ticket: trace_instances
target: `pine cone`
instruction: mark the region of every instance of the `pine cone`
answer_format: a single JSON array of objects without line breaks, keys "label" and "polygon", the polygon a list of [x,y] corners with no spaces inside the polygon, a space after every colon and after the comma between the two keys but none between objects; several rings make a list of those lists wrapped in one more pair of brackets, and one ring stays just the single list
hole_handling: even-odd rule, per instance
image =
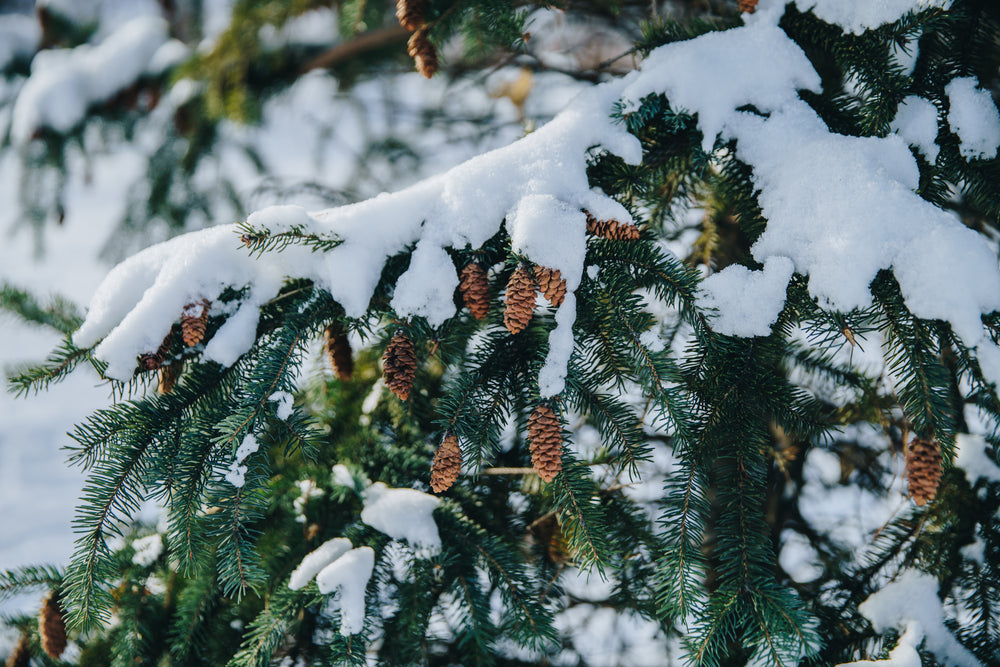
[{"label": "pine cone", "polygon": [[345,382],[351,379],[354,364],[351,349],[347,335],[340,323],[332,322],[326,328],[324,333],[325,351],[331,367],[335,374],[340,380]]},{"label": "pine cone", "polygon": [[525,329],[532,317],[536,296],[536,284],[533,274],[522,264],[511,276],[508,282],[506,290],[506,305],[504,315],[504,325],[512,334],[516,334]]},{"label": "pine cone", "polygon": [[456,435],[449,433],[444,438],[434,454],[431,471],[430,485],[435,493],[440,493],[450,488],[457,479],[461,470],[461,452]]},{"label": "pine cone", "polygon": [[555,307],[559,307],[564,300],[567,289],[565,279],[562,278],[559,270],[549,268],[535,265],[534,274],[540,290],[547,300]]},{"label": "pine cone", "polygon": [[407,400],[413,384],[417,363],[413,342],[401,331],[397,331],[387,347],[382,358],[384,380],[389,389],[403,401]]},{"label": "pine cone", "polygon": [[156,351],[141,354],[139,358],[139,365],[141,370],[146,371],[156,370],[161,366],[169,354],[172,341],[172,332],[169,332],[165,337]]},{"label": "pine cone", "polygon": [[942,473],[942,459],[940,445],[934,438],[930,441],[915,437],[908,445],[905,457],[908,491],[916,504],[922,506],[935,497]]},{"label": "pine cone", "polygon": [[426,12],[429,4],[429,0],[397,0],[396,11],[396,16],[401,26],[407,30],[412,32],[418,30],[425,22]]},{"label": "pine cone", "polygon": [[6,660],[5,667],[29,667],[30,659],[30,642],[28,636],[22,635],[20,639]]},{"label": "pine cone", "polygon": [[429,40],[428,35],[428,28],[424,26],[415,31],[411,36],[408,42],[408,52],[410,56],[414,58],[416,68],[421,74],[427,78],[431,78],[438,70],[439,66],[436,49]]},{"label": "pine cone", "polygon": [[159,366],[159,377],[158,392],[162,395],[171,393],[180,377],[182,370],[182,362],[178,359],[169,364]]},{"label": "pine cone", "polygon": [[598,220],[588,212],[586,212],[587,226],[587,232],[593,235],[604,237],[611,240],[637,240],[640,235],[639,229],[634,225],[613,220]]},{"label": "pine cone", "polygon": [[62,610],[59,604],[57,592],[52,591],[45,599],[39,618],[39,633],[41,646],[47,655],[53,658],[58,659],[66,648],[67,640],[65,621]]},{"label": "pine cone", "polygon": [[490,306],[489,285],[486,271],[481,265],[475,262],[471,262],[462,269],[459,288],[465,304],[473,316],[478,320],[482,320],[487,317]]},{"label": "pine cone", "polygon": [[759,0],[738,0],[738,8],[741,13],[754,13]]},{"label": "pine cone", "polygon": [[184,342],[189,348],[197,345],[203,340],[207,326],[210,303],[207,299],[203,299],[199,302],[185,305],[181,316],[181,329]]},{"label": "pine cone", "polygon": [[535,471],[541,479],[550,483],[562,469],[562,438],[560,421],[551,408],[544,404],[537,407],[530,416],[528,422],[528,438],[532,459],[532,464]]}]

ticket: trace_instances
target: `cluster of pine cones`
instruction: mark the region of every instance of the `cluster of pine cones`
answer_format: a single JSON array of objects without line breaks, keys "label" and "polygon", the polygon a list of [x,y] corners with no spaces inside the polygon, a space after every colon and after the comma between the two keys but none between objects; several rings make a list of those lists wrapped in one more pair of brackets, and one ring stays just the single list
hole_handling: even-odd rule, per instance
[{"label": "cluster of pine cones", "polygon": [[[43,651],[52,659],[58,660],[66,648],[67,644],[67,636],[65,619],[58,595],[56,591],[52,591],[45,599],[38,618],[38,632],[39,642]],[[31,659],[31,643],[28,635],[23,635],[6,660],[6,667],[29,667]]]},{"label": "cluster of pine cones", "polygon": [[423,76],[430,78],[439,70],[439,64],[436,49],[429,39],[430,26],[426,23],[426,15],[430,0],[397,0],[397,6],[396,15],[401,26],[412,33],[408,42],[408,53],[414,60],[416,68]]}]

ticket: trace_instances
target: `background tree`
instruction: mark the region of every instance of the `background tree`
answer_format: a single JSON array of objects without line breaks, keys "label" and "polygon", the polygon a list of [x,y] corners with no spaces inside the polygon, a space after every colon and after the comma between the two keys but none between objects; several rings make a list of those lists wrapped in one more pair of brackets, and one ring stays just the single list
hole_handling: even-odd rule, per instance
[{"label": "background tree", "polygon": [[[236,193],[219,209],[229,171],[206,181],[199,170],[237,144],[262,173],[267,165],[226,119],[267,123],[264,96],[316,67],[332,67],[358,96],[402,62],[461,81],[496,66],[523,66],[502,90],[520,114],[540,69],[587,84],[563,113],[515,142],[385,196],[376,177],[422,154],[385,139],[370,146],[347,205],[312,214],[289,205],[261,208],[240,223],[187,234],[134,255],[111,272],[83,318],[67,303],[41,304],[13,286],[4,290],[3,306],[68,335],[48,361],[11,378],[13,390],[27,394],[89,364],[122,396],[75,429],[70,459],[90,472],[77,514],[78,547],[68,567],[28,566],[0,577],[0,595],[51,588],[40,622],[22,615],[7,620],[21,635],[8,664],[64,659],[77,664],[664,664],[832,664],[884,659],[886,664],[999,664],[997,397],[1000,284],[995,236],[1000,211],[998,81],[1000,12],[987,2],[911,2],[897,7],[818,2],[727,5],[572,7],[583,34],[615,30],[644,61],[640,74],[611,77],[617,51],[591,65],[553,65],[523,7],[503,3],[340,5],[334,13],[343,39],[331,46],[303,47],[295,17],[316,9],[311,3],[236,3],[231,26],[195,52],[180,50],[205,28],[196,4],[179,4],[128,21],[93,47],[35,55],[29,76],[12,87],[9,136],[30,175],[44,154],[57,189],[67,149],[89,154],[89,126],[157,135],[133,220],[192,228],[248,210]],[[39,12],[40,39],[10,56],[14,67],[39,45],[82,43],[95,35],[49,4]],[[94,112],[126,79],[149,108]],[[488,145],[493,127],[431,113],[451,131],[476,126],[475,147]],[[134,522],[141,501],[163,504],[157,526]],[[332,371],[301,372],[321,339]],[[588,643],[622,637],[610,656]],[[76,107],[58,76],[76,77]]]}]

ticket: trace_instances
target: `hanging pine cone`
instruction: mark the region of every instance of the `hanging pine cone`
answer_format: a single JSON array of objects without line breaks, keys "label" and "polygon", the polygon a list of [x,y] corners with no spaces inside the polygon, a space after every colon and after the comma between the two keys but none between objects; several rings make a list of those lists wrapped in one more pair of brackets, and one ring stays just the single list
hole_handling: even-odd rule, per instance
[{"label": "hanging pine cone", "polygon": [[414,58],[416,68],[425,78],[430,78],[438,71],[439,67],[437,53],[435,48],[428,38],[428,28],[424,26],[415,31],[411,36],[408,42],[408,52],[410,56]]},{"label": "hanging pine cone", "polygon": [[640,235],[639,229],[634,225],[613,220],[599,220],[586,211],[587,227],[587,232],[593,235],[600,236],[612,240],[637,240]]},{"label": "hanging pine cone", "polygon": [[66,648],[67,640],[65,621],[63,613],[59,604],[57,592],[52,591],[46,598],[41,609],[39,619],[39,634],[41,646],[47,655],[53,658],[58,659]]},{"label": "hanging pine cone", "polygon": [[530,416],[528,422],[528,438],[532,459],[532,464],[535,471],[541,479],[550,483],[562,469],[562,442],[561,425],[559,419],[550,407],[544,404],[537,407]]},{"label": "hanging pine cone", "polygon": [[741,13],[754,13],[759,0],[738,0],[738,8]]},{"label": "hanging pine cone", "polygon": [[351,379],[353,372],[353,360],[351,347],[346,333],[339,322],[332,322],[326,328],[324,334],[325,351],[330,365],[338,379],[345,382]]},{"label": "hanging pine cone", "polygon": [[457,479],[461,470],[461,453],[457,437],[449,432],[444,438],[434,454],[431,471],[430,485],[435,493],[440,493],[450,488]]},{"label": "hanging pine cone", "polygon": [[20,639],[6,660],[5,667],[29,667],[30,659],[30,642],[28,636],[22,635]]},{"label": "hanging pine cone", "polygon": [[396,11],[396,16],[401,26],[411,32],[418,30],[425,22],[426,12],[429,4],[429,0],[397,0]]},{"label": "hanging pine cone", "polygon": [[475,262],[471,262],[462,269],[459,288],[465,304],[473,316],[478,320],[482,320],[487,317],[490,306],[489,285],[486,271],[481,265]]},{"label": "hanging pine cone", "polygon": [[147,371],[155,370],[161,367],[161,366],[169,354],[172,341],[172,332],[169,332],[165,337],[156,351],[144,353],[139,356],[139,362],[140,370]]},{"label": "hanging pine cone", "polygon": [[182,335],[184,342],[189,348],[198,345],[204,338],[207,325],[210,303],[207,299],[203,299],[199,302],[195,303],[190,303],[184,306],[180,320]]},{"label": "hanging pine cone", "polygon": [[180,360],[173,360],[170,364],[160,365],[158,379],[159,377],[158,392],[162,395],[171,393],[180,377],[182,370],[182,364]]},{"label": "hanging pine cone", "polygon": [[939,443],[935,439],[927,440],[915,437],[909,444],[906,450],[905,458],[907,479],[909,493],[916,504],[922,506],[935,497],[942,473],[942,457]]},{"label": "hanging pine cone", "polygon": [[533,275],[526,266],[522,265],[511,275],[506,290],[506,305],[504,315],[504,325],[512,334],[516,334],[524,330],[532,318],[536,296],[536,283]]},{"label": "hanging pine cone", "polygon": [[389,389],[403,401],[407,400],[413,384],[417,363],[413,342],[401,331],[397,331],[387,347],[382,358],[384,380]]},{"label": "hanging pine cone", "polygon": [[555,307],[559,307],[562,303],[565,297],[567,289],[565,279],[562,278],[559,270],[549,268],[536,265],[534,269],[534,274],[540,290],[547,300]]}]

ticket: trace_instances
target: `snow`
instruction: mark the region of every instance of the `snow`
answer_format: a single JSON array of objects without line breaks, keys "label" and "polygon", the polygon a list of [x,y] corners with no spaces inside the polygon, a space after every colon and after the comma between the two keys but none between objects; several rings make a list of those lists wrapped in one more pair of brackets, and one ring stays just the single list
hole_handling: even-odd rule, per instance
[{"label": "snow", "polygon": [[734,264],[706,278],[702,283],[699,304],[703,308],[716,310],[710,319],[714,329],[721,333],[743,337],[768,336],[772,325],[776,320],[784,304],[787,283],[792,276],[794,268],[792,261],[786,257],[772,256],[767,259],[763,271],[753,271],[741,265]]},{"label": "snow", "polygon": [[15,60],[30,57],[37,49],[41,39],[41,31],[39,23],[34,17],[16,14],[1,14],[0,19],[0,71],[6,70]]},{"label": "snow", "polygon": [[[924,647],[940,660],[957,667],[978,667],[981,663],[954,638],[944,623],[944,614],[938,594],[938,582],[934,576],[915,570],[904,570],[895,579],[873,594],[859,606],[859,610],[871,623],[876,632],[883,633],[889,629],[904,630],[912,637],[910,646],[919,645],[921,635],[924,640]],[[910,664],[921,664],[918,658],[916,663],[898,662],[896,667],[906,667]],[[899,658],[910,655],[904,651]]]},{"label": "snow", "polygon": [[353,546],[349,539],[337,537],[327,541],[305,556],[290,576],[288,586],[291,590],[298,590],[306,586],[319,572],[351,550]]},{"label": "snow", "polygon": [[38,129],[46,127],[65,134],[82,121],[90,105],[107,99],[128,86],[141,76],[161,45],[167,41],[168,25],[163,19],[153,16],[139,16],[122,25],[97,46],[85,44],[73,49],[44,50],[38,53],[32,61],[31,73],[14,105],[10,131],[12,139],[19,144],[27,143]]},{"label": "snow", "polygon": [[1000,115],[989,91],[979,88],[977,80],[973,77],[962,77],[951,80],[945,88],[950,106],[947,120],[953,131],[960,139],[960,153],[968,159],[990,159],[996,157],[1000,141]]},{"label": "snow", "polygon": [[163,550],[163,542],[160,534],[154,534],[137,539],[132,542],[132,546],[135,551],[132,560],[133,563],[142,567],[147,567],[153,564],[160,556]]},{"label": "snow", "polygon": [[922,667],[923,662],[916,648],[919,644],[923,637],[919,623],[911,622],[906,625],[906,629],[900,637],[896,646],[890,653],[886,660],[868,661],[870,660],[855,661],[848,663],[842,663],[836,667]]},{"label": "snow", "polygon": [[418,554],[430,556],[440,552],[441,540],[432,512],[440,505],[441,500],[435,496],[407,488],[391,488],[380,482],[376,482],[363,493],[364,505],[360,518],[364,523],[397,540],[406,540]]},{"label": "snow", "polygon": [[950,6],[952,0],[794,0],[800,11],[812,11],[815,16],[826,22],[838,25],[848,32],[858,34],[898,20],[909,12],[915,12],[931,8],[941,8]]},{"label": "snow", "polygon": [[237,449],[234,459],[225,475],[225,479],[234,486],[240,488],[245,484],[245,475],[248,470],[248,466],[242,464],[250,455],[258,451],[259,447],[259,443],[253,434],[247,434]]},{"label": "snow", "polygon": [[985,450],[988,444],[982,436],[966,434],[958,434],[956,441],[956,452],[953,465],[963,470],[970,484],[976,484],[980,479],[989,483],[1000,483],[1000,468]]},{"label": "snow", "polygon": [[352,550],[341,556],[325,567],[316,576],[316,582],[320,592],[325,594],[337,592],[341,618],[340,633],[345,636],[360,633],[364,626],[365,608],[365,592],[374,568],[374,552],[371,547],[363,546]]},{"label": "snow", "polygon": [[306,519],[305,512],[306,507],[310,499],[321,497],[324,495],[324,490],[318,487],[315,481],[310,479],[295,481],[300,493],[293,501],[293,507],[295,514],[295,521],[298,523],[305,523]]},{"label": "snow", "polygon": [[897,133],[910,145],[919,149],[929,162],[933,163],[938,155],[939,147],[936,142],[938,131],[938,111],[936,106],[928,100],[917,96],[908,96],[900,103],[896,116],[890,126],[892,131]]},{"label": "snow", "polygon": [[335,464],[332,469],[332,478],[334,483],[352,489],[356,488],[356,482],[354,477],[345,465],[341,464]]},{"label": "snow", "polygon": [[272,394],[267,400],[277,403],[275,410],[277,418],[284,421],[288,419],[293,414],[293,409],[294,397],[288,392],[280,391]]}]

